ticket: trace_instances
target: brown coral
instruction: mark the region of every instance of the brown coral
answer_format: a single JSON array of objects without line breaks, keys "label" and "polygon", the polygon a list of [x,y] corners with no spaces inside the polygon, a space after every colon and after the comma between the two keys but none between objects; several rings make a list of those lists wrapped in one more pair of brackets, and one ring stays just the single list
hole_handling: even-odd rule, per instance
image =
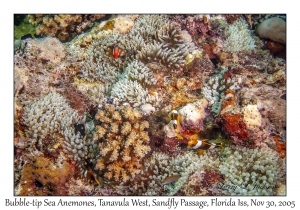
[{"label": "brown coral", "polygon": [[96,168],[102,173],[104,173],[104,177],[108,179],[112,179],[118,182],[125,182],[135,177],[139,170],[142,166],[141,161],[150,150],[148,133],[146,130],[149,126],[148,121],[141,121],[142,114],[138,111],[133,109],[129,106],[121,106],[119,110],[112,104],[104,104],[102,108],[97,113],[95,117],[97,126],[96,127],[96,132],[94,136],[94,141],[99,143],[101,157],[97,161]]},{"label": "brown coral", "polygon": [[59,38],[62,41],[68,41],[81,32],[90,28],[95,24],[92,23],[106,16],[104,14],[83,15],[77,14],[78,15],[66,14],[61,14],[53,15],[55,14],[47,15],[41,15],[43,14],[36,15],[30,14],[32,15],[28,15],[29,21],[32,24],[36,26],[36,34],[43,36],[50,36]]}]

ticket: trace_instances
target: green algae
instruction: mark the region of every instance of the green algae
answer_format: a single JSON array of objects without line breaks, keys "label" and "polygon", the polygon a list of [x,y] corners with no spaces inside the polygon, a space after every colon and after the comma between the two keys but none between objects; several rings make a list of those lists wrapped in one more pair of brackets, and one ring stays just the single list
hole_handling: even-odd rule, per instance
[{"label": "green algae", "polygon": [[35,28],[35,26],[31,25],[29,22],[28,16],[26,16],[26,17],[20,25],[16,26],[14,26],[14,39],[17,40],[21,40],[22,37],[26,35],[30,35],[29,34],[33,37],[36,37],[34,36],[36,31]]}]

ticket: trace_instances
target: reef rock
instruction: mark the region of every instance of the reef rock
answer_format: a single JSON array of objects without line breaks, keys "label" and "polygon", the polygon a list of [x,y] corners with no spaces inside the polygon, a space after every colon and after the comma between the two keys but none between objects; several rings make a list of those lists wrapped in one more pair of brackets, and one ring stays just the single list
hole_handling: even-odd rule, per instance
[{"label": "reef rock", "polygon": [[181,108],[178,112],[180,116],[180,122],[178,125],[178,131],[181,135],[185,136],[189,136],[199,132],[204,129],[203,128],[203,119],[204,119],[206,115],[205,110],[206,109],[208,105],[208,101],[206,99],[202,99],[193,103],[190,103]]}]

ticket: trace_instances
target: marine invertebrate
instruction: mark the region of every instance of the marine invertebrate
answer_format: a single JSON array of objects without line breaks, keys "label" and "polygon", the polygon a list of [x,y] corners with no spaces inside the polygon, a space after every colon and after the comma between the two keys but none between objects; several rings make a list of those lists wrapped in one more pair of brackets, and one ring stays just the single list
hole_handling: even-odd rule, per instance
[{"label": "marine invertebrate", "polygon": [[282,166],[284,169],[284,162],[278,155],[275,151],[269,148],[256,149],[252,149],[242,148],[233,146],[225,148],[224,153],[225,156],[219,167],[220,172],[224,175],[224,182],[226,185],[235,186],[234,188],[223,189],[222,192],[226,195],[274,195],[276,188],[283,180],[284,176],[281,170]]},{"label": "marine invertebrate", "polygon": [[24,107],[24,113],[22,117],[22,123],[28,127],[25,132],[27,137],[35,139],[40,138],[44,138],[48,134],[53,134],[56,132],[62,134],[67,130],[71,128],[73,124],[80,122],[84,122],[84,118],[80,116],[70,108],[65,99],[60,95],[54,92],[51,92],[33,103]]},{"label": "marine invertebrate", "polygon": [[65,153],[68,154],[68,158],[72,160],[74,163],[77,162],[79,167],[86,164],[85,159],[88,159],[88,146],[87,148],[88,141],[79,134],[75,134],[74,124],[79,123],[85,123],[85,117],[81,116],[78,116],[77,112],[70,108],[66,101],[62,96],[54,92],[52,92],[47,95],[43,97],[31,104],[24,106],[24,113],[22,117],[22,122],[26,127],[25,132],[27,142],[33,146],[38,142],[42,144],[44,139],[46,139],[47,135],[54,135],[57,139],[64,139],[63,144]]},{"label": "marine invertebrate", "polygon": [[[120,194],[133,195],[175,195],[187,182],[189,177],[194,171],[199,170],[210,170],[217,166],[219,163],[217,156],[211,153],[205,154],[199,157],[195,152],[190,151],[183,154],[181,154],[171,157],[163,153],[159,152],[153,152],[151,156],[144,161],[144,166],[140,172],[138,176],[135,177],[134,181],[125,186],[119,188],[118,190]],[[177,174],[181,175],[179,179],[171,184],[164,184],[164,180],[168,177],[172,176]]]},{"label": "marine invertebrate", "polygon": [[187,30],[190,35],[192,36],[192,40],[196,43],[204,43],[216,34],[216,26],[215,28],[213,23],[212,25],[212,15],[206,14],[200,14],[196,15],[184,15],[186,16],[180,15],[176,15],[173,17],[171,17],[171,22],[176,25],[180,26],[182,30]]},{"label": "marine invertebrate", "polygon": [[231,90],[234,91],[239,89],[240,88],[239,83],[241,83],[241,78],[237,76],[236,78],[232,77],[228,77],[224,76],[224,73],[227,72],[227,69],[220,71],[220,73],[216,74],[209,79],[203,86],[201,90],[202,95],[208,100],[210,107],[211,105],[211,110],[216,117],[220,112],[222,107],[222,102],[225,98],[225,94],[227,90]]},{"label": "marine invertebrate", "polygon": [[257,105],[257,108],[261,116],[261,124],[265,127],[265,131],[266,131],[268,135],[272,135],[279,136],[281,141],[285,142],[286,136],[286,116],[285,112],[286,108],[286,101],[279,96],[286,92],[277,88],[272,87],[268,85],[261,85],[257,87],[248,88],[244,87],[241,91],[242,97],[241,99],[242,105],[250,104]]},{"label": "marine invertebrate", "polygon": [[37,14],[39,15],[30,14],[28,17],[31,24],[36,26],[36,35],[56,37],[62,41],[67,41],[71,39],[78,34],[84,30],[91,28],[94,24],[95,21],[99,20],[105,16],[104,14],[82,15],[78,14],[74,15],[68,14],[53,14],[49,15]]},{"label": "marine invertebrate", "polygon": [[85,79],[90,82],[98,82],[100,81],[104,83],[111,83],[117,81],[117,76],[121,68],[125,67],[126,63],[126,60],[122,61],[121,59],[115,59],[110,53],[117,42],[119,47],[126,54],[126,49],[119,40],[121,34],[103,31],[102,30],[100,38],[94,40],[89,46],[86,52],[88,56],[87,57],[80,72],[81,72],[81,77]]},{"label": "marine invertebrate", "polygon": [[148,103],[152,104],[157,107],[159,101],[157,93],[154,95],[150,95],[147,87],[149,87],[156,84],[156,80],[153,76],[149,68],[145,66],[142,62],[135,60],[129,64],[121,75],[119,75],[120,78],[117,83],[112,86],[111,95],[113,97],[118,98],[119,101],[124,102],[128,102],[132,104],[136,107]]},{"label": "marine invertebrate", "polygon": [[68,60],[67,52],[64,46],[56,38],[46,37],[48,38],[36,39],[27,39],[22,42],[20,50],[16,51],[14,58],[14,65],[17,70],[16,79],[16,94],[22,93],[16,98],[20,104],[24,105],[30,103],[31,103],[39,97],[47,94],[60,86],[60,85],[64,79],[64,82],[69,82],[69,79],[72,74]]},{"label": "marine invertebrate", "polygon": [[[14,155],[15,191],[18,195],[22,189],[20,183],[23,171],[36,170],[33,160],[42,157],[48,159],[58,171],[66,165],[70,168],[71,173],[60,194],[57,190],[50,192],[55,186],[45,186],[44,181],[33,176],[28,179],[30,187],[39,194],[100,195],[210,195],[248,194],[251,190],[245,192],[239,178],[232,178],[229,174],[237,175],[257,189],[264,180],[271,178],[276,179],[275,189],[258,192],[262,194],[284,194],[285,177],[286,133],[286,71],[285,60],[271,54],[264,44],[262,39],[252,35],[243,22],[249,36],[255,39],[255,50],[224,51],[224,40],[229,41],[230,36],[227,32],[230,26],[223,15],[177,15],[175,21],[174,15],[114,15],[110,20],[77,37],[70,42],[63,45],[55,38],[21,40],[21,48],[15,50],[15,82]],[[226,146],[236,145],[226,150],[216,148],[201,154],[191,148],[201,143],[208,138],[212,147],[222,140],[227,141]],[[252,157],[257,161],[262,157],[276,162],[278,168],[274,171],[268,168],[269,163],[263,164],[254,163],[247,168],[247,161],[255,151],[251,148],[257,148],[257,155]],[[242,15],[251,27],[259,19],[258,15]],[[246,179],[248,169],[253,173],[249,178],[262,176],[257,186]],[[88,21],[78,27],[78,32],[89,25]],[[169,177],[176,177],[171,184],[165,180]],[[268,172],[261,172],[261,166],[267,168]],[[259,154],[263,150],[272,155]],[[67,34],[61,33],[60,38],[66,38]],[[234,26],[238,20],[229,23]],[[239,174],[235,170],[244,170]],[[170,111],[171,119],[167,119]],[[245,153],[242,148],[236,146],[245,147]],[[54,173],[60,179],[60,174]]]},{"label": "marine invertebrate", "polygon": [[114,23],[113,31],[118,32],[122,34],[127,34],[134,25],[134,21],[140,16],[138,15],[119,15],[118,17],[113,19]]},{"label": "marine invertebrate", "polygon": [[226,37],[227,37],[224,43],[224,50],[228,52],[248,51],[255,49],[255,42],[250,33],[247,22],[242,18],[236,20],[233,24],[229,25],[225,32]]},{"label": "marine invertebrate", "polygon": [[187,85],[188,89],[193,90],[197,90],[201,88],[206,81],[207,80],[213,75],[215,68],[213,64],[209,59],[208,57],[203,55],[203,53],[196,52],[194,58],[190,61],[188,57],[190,56],[187,56],[187,62],[185,67],[184,68],[184,72],[189,78],[189,79],[186,85]]},{"label": "marine invertebrate", "polygon": [[[206,99],[202,99],[200,100],[193,102],[195,103],[190,103],[186,105],[179,109],[177,110],[179,111],[173,110],[173,111],[177,113],[178,117],[175,118],[177,119],[173,119],[164,127],[165,133],[165,134],[168,138],[172,138],[177,136],[188,137],[189,137],[199,132],[203,129],[203,121],[206,115],[205,111],[206,107],[207,109],[208,103]],[[174,125],[175,122],[175,127]]]},{"label": "marine invertebrate", "polygon": [[[101,81],[107,83],[115,82],[117,74],[135,57],[134,55],[144,47],[146,43],[152,43],[156,33],[167,21],[167,17],[163,15],[141,15],[135,22],[135,24],[127,34],[123,35],[117,32],[107,31],[101,31],[99,36],[90,44],[87,50],[87,57],[81,70],[82,77],[89,81]],[[113,47],[118,43],[118,47],[122,52],[117,60],[111,54]]]},{"label": "marine invertebrate", "polygon": [[187,184],[183,186],[184,187],[180,190],[187,196],[202,196],[221,195],[221,193],[217,186],[218,186],[218,183],[223,182],[223,178],[219,171],[217,170],[211,169],[213,170],[197,170],[193,173],[191,175],[188,180]]},{"label": "marine invertebrate", "polygon": [[267,38],[272,40],[273,41],[278,42],[284,44],[286,43],[286,22],[280,18],[276,17],[272,17],[270,18],[265,20],[258,26],[256,31],[260,38]]},{"label": "marine invertebrate", "polygon": [[145,46],[142,50],[137,53],[137,59],[147,63],[152,61],[159,62],[169,68],[182,68],[185,63],[185,57],[191,52],[196,49],[193,42],[185,40],[183,35],[181,31],[173,25],[167,25],[161,29],[158,33],[158,42],[154,42],[153,44],[149,44]]},{"label": "marine invertebrate", "polygon": [[[226,114],[222,115],[223,122],[223,126],[225,131],[228,135],[232,136],[233,142],[238,145],[245,144],[245,140],[249,138],[250,137],[250,133],[248,131],[245,123],[243,120],[243,116],[239,114],[235,114],[231,115],[230,113],[224,113]],[[254,146],[252,145],[246,145],[249,146]]]},{"label": "marine invertebrate", "polygon": [[277,136],[275,136],[274,139],[276,143],[277,147],[277,149],[278,153],[281,158],[285,158],[286,154],[286,142],[283,143],[279,142],[279,137]]},{"label": "marine invertebrate", "polygon": [[133,179],[139,173],[142,166],[141,161],[150,150],[148,133],[146,130],[149,126],[149,122],[141,120],[142,115],[138,110],[134,110],[129,106],[122,106],[118,109],[112,104],[103,104],[103,108],[99,109],[95,117],[96,121],[96,132],[94,135],[94,142],[99,142],[100,158],[97,160],[96,167],[99,171],[99,173],[104,174],[105,178],[121,183],[125,183],[128,181]]}]

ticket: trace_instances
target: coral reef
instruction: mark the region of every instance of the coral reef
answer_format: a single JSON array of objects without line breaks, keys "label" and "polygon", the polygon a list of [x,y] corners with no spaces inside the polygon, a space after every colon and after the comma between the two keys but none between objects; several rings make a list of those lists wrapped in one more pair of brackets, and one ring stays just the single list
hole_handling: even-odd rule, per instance
[{"label": "coral reef", "polygon": [[147,103],[151,103],[157,106],[159,101],[157,94],[152,93],[156,95],[150,95],[147,87],[150,87],[152,85],[156,85],[156,80],[153,76],[149,68],[139,61],[134,60],[134,61],[128,64],[123,73],[119,75],[120,79],[113,86],[111,92],[111,96],[117,98],[121,102],[128,102],[132,104],[136,107]]},{"label": "coral reef", "polygon": [[42,157],[37,157],[31,161],[33,163],[26,163],[22,171],[22,176],[20,182],[20,186],[15,194],[19,196],[29,195],[32,196],[39,196],[60,195],[66,195],[68,191],[66,184],[70,179],[74,175],[75,171],[74,167],[66,163],[61,167],[54,164],[46,158]]},{"label": "coral reef", "polygon": [[255,42],[250,33],[247,22],[243,19],[242,18],[237,20],[234,23],[228,27],[225,32],[226,37],[227,37],[224,43],[224,50],[228,52],[236,52],[246,50],[244,51],[249,51],[255,49]]},{"label": "coral reef", "polygon": [[281,183],[285,179],[284,175],[281,170],[285,168],[285,163],[279,157],[277,153],[270,149],[260,149],[262,150],[254,149],[250,149],[235,147],[225,148],[224,153],[226,160],[221,162],[220,167],[220,171],[224,176],[224,181],[227,185],[236,186],[233,188],[228,188],[221,191],[226,195],[274,195],[277,187],[279,187],[279,183]]},{"label": "coral reef", "polygon": [[204,97],[209,101],[209,105],[211,106],[211,110],[216,117],[220,112],[222,107],[222,102],[225,98],[227,96],[226,91],[230,90],[234,91],[240,88],[239,83],[241,83],[241,78],[238,76],[234,77],[230,77],[224,76],[224,73],[228,70],[223,70],[219,72],[221,73],[216,74],[210,78],[208,82],[204,84],[201,90]]},{"label": "coral reef", "polygon": [[104,176],[105,178],[114,180],[114,181],[123,183],[133,179],[140,171],[142,166],[141,161],[150,150],[148,132],[144,130],[149,127],[149,122],[141,120],[142,115],[138,110],[134,110],[129,106],[122,106],[118,109],[112,104],[104,104],[102,108],[99,109],[95,117],[96,121],[96,132],[94,135],[94,142],[99,142],[100,153],[101,157],[97,160],[96,169],[100,171]]},{"label": "coral reef", "polygon": [[34,39],[35,31],[35,27],[30,24],[29,21],[28,17],[25,17],[25,18],[20,24],[16,26],[15,24],[14,29],[14,37],[15,41],[17,40],[21,40],[22,37],[27,35],[30,34]]},{"label": "coral reef", "polygon": [[174,122],[172,120],[164,127],[166,137],[171,138],[176,137],[178,133],[179,134],[184,137],[189,137],[203,130],[203,121],[206,115],[205,109],[207,108],[208,104],[207,100],[206,99],[203,99],[190,103],[178,109],[178,114],[180,118],[177,123],[177,127],[175,132],[174,126]]},{"label": "coral reef", "polygon": [[36,34],[39,35],[44,36],[57,37],[61,41],[66,41],[71,39],[78,34],[85,30],[90,29],[94,24],[92,23],[101,19],[106,16],[104,14],[82,15],[62,14],[54,15],[56,14],[47,15],[39,14],[37,15],[31,14],[28,15],[29,21],[32,25],[36,26]]},{"label": "coral reef", "polygon": [[257,34],[262,38],[267,38],[272,40],[273,41],[278,42],[284,44],[286,43],[286,22],[280,18],[276,17],[273,17],[263,21],[257,28]]},{"label": "coral reef", "polygon": [[[34,35],[44,38],[24,37],[14,43],[14,195],[69,195],[73,196],[146,195],[210,196],[245,195],[286,195],[286,169],[285,164],[287,153],[286,120],[286,48],[284,44],[257,36],[259,25],[270,18],[278,17],[285,22],[286,18],[281,15],[238,14],[138,15],[80,15],[32,14],[27,17],[36,30]],[[191,148],[191,141],[219,145],[201,152]]]},{"label": "coral reef", "polygon": [[78,123],[84,122],[84,118],[78,116],[78,114],[71,109],[62,96],[54,92],[41,98],[37,101],[32,104],[28,105],[24,107],[24,113],[22,119],[22,123],[28,127],[25,132],[27,137],[35,139],[40,138],[44,138],[47,134],[51,134],[58,133],[63,134],[65,130],[69,130],[73,124]]},{"label": "coral reef", "polygon": [[[210,153],[199,157],[196,153],[190,151],[183,154],[172,157],[160,152],[155,152],[144,162],[144,166],[140,173],[129,186],[119,187],[119,193],[129,195],[162,195],[160,194],[169,195],[175,195],[187,182],[190,174],[197,170],[211,170],[219,164],[218,158],[214,155]],[[170,185],[163,185],[163,180],[168,177],[175,174],[180,174],[181,177],[174,184]]]},{"label": "coral reef", "polygon": [[209,195],[210,197],[211,195],[218,196],[223,194],[220,191],[217,186],[217,183],[223,182],[224,181],[222,175],[220,175],[218,171],[214,170],[207,170],[205,171],[201,170],[197,170],[190,176],[188,182],[182,189],[183,193],[188,196],[205,196]]}]

